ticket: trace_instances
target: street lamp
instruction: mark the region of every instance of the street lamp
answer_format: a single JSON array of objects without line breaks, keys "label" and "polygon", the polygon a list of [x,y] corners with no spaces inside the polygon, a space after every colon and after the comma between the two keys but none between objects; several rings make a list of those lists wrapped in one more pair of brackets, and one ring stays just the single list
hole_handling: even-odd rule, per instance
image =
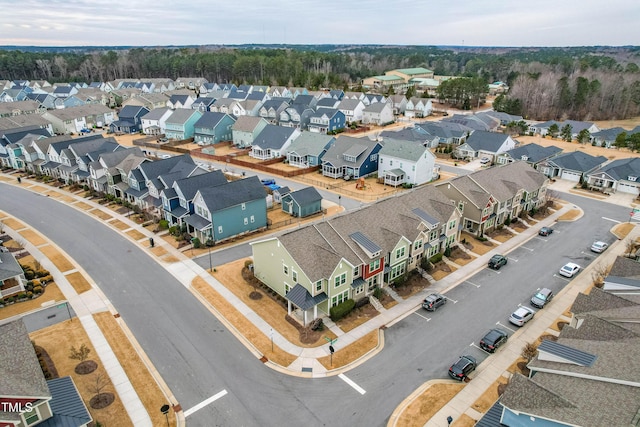
[{"label": "street lamp", "polygon": [[168,404],[164,404],[160,409],[162,414],[164,414],[166,418],[167,425],[168,427],[170,426],[168,418],[168,414],[170,407]]}]

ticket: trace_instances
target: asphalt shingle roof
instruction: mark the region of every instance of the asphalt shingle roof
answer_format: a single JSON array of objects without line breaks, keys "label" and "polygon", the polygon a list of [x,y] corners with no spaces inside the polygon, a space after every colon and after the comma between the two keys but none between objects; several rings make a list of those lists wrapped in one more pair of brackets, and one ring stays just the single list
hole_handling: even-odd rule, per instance
[{"label": "asphalt shingle roof", "polygon": [[491,152],[497,152],[500,147],[501,147],[510,136],[500,133],[477,130],[467,138],[466,143],[476,151],[483,150]]},{"label": "asphalt shingle roof", "polygon": [[295,128],[272,125],[273,124],[267,124],[263,130],[256,136],[253,142],[253,146],[263,149],[280,149],[296,130]]},{"label": "asphalt shingle roof", "polygon": [[243,203],[266,198],[266,192],[264,187],[256,175],[251,177],[229,182],[228,184],[200,189],[200,193],[204,201],[210,212],[214,213]]},{"label": "asphalt shingle roof", "polygon": [[384,155],[396,158],[409,160],[410,161],[416,162],[428,152],[428,156],[433,156],[428,148],[416,142],[392,139],[385,139],[384,144],[379,153],[379,155]]},{"label": "asphalt shingle roof", "polygon": [[289,196],[299,204],[303,206],[322,200],[322,197],[315,187],[306,187],[299,190],[295,191],[289,193]]},{"label": "asphalt shingle roof", "polygon": [[[524,160],[529,162],[536,163],[540,161],[551,157],[561,152],[561,148],[553,146],[544,147],[534,143],[522,145],[506,152],[512,158],[516,160]],[[522,159],[525,155],[526,159]]]},{"label": "asphalt shingle roof", "polygon": [[591,175],[597,175],[595,174],[605,173],[617,181],[623,180],[627,180],[629,176],[640,178],[640,158],[624,158],[615,160],[601,167],[592,173]]}]

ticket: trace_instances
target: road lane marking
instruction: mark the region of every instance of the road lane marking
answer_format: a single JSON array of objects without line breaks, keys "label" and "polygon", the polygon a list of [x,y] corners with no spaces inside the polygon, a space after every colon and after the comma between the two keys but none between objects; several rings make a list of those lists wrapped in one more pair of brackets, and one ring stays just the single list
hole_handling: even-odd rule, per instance
[{"label": "road lane marking", "polygon": [[520,248],[533,252],[531,251],[534,251],[534,249],[523,246],[520,246]]},{"label": "road lane marking", "polygon": [[222,390],[222,391],[214,395],[200,403],[189,409],[184,411],[184,414],[185,418],[197,411],[212,403],[227,394],[227,390]]},{"label": "road lane marking", "polygon": [[349,385],[357,391],[362,395],[363,395],[367,392],[359,386],[354,382],[343,374],[339,374],[338,377],[340,378]]},{"label": "road lane marking", "polygon": [[508,257],[508,259],[514,262],[518,262],[518,259],[512,258],[513,257]]},{"label": "road lane marking", "polygon": [[452,301],[455,305],[458,301],[446,296],[445,297],[446,299]]},{"label": "road lane marking", "polygon": [[[468,283],[476,287],[476,288],[480,288],[481,286],[482,285],[478,285],[473,283],[469,281],[465,281],[464,283]],[[495,272],[499,274],[499,271],[497,271]]]},{"label": "road lane marking", "polygon": [[620,223],[622,222],[614,219],[613,219],[605,217],[602,217],[602,219],[616,223]]},{"label": "road lane marking", "polygon": [[514,333],[517,331],[505,325],[498,321],[497,323],[496,321],[496,325],[502,326],[503,328],[507,329],[512,332]]},{"label": "road lane marking", "polygon": [[573,279],[571,278],[567,278],[567,277],[555,274],[553,274],[553,277],[559,278],[567,281],[571,281]]},{"label": "road lane marking", "polygon": [[587,253],[583,251],[582,250],[581,254],[586,255],[587,257],[594,258],[598,256],[596,255],[591,254],[593,253]]},{"label": "road lane marking", "polygon": [[431,319],[424,316],[416,312],[414,312],[412,313],[426,320],[427,322],[431,320]]}]

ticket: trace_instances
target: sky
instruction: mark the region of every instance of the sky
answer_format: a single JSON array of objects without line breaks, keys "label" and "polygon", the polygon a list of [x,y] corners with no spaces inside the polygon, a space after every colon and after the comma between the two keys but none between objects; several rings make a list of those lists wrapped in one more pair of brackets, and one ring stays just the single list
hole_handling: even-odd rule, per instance
[{"label": "sky", "polygon": [[191,0],[187,2],[163,0],[112,0],[108,1],[72,0],[0,0],[0,45],[39,46],[135,46],[271,44],[373,44],[410,45],[517,46],[547,46],[640,45],[640,1],[636,0],[473,0],[384,0],[242,0],[234,2],[226,0]]}]

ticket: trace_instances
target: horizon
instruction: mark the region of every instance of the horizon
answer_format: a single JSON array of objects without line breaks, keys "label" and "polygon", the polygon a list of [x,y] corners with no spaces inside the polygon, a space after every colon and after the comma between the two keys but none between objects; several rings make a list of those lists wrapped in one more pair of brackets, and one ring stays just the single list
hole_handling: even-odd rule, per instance
[{"label": "horizon", "polygon": [[[193,0],[188,6],[176,5],[166,0],[141,0],[133,3],[120,0],[113,0],[107,4],[85,0],[52,3],[47,0],[22,0],[20,14],[1,14],[0,21],[4,46],[53,48],[108,47],[126,46],[131,47],[273,45],[366,45],[492,47],[517,48],[610,46],[615,47],[640,45],[640,28],[636,22],[640,12],[640,2],[629,0],[610,0],[603,9],[602,2],[594,0],[539,0],[534,6],[505,0],[460,1],[454,4],[411,3],[405,0],[361,0],[357,5],[334,0],[318,3],[311,0],[282,0],[268,4],[254,0],[247,0],[240,9],[234,2],[222,1],[211,4],[205,0]],[[0,0],[6,11],[16,5],[6,0]]]}]

